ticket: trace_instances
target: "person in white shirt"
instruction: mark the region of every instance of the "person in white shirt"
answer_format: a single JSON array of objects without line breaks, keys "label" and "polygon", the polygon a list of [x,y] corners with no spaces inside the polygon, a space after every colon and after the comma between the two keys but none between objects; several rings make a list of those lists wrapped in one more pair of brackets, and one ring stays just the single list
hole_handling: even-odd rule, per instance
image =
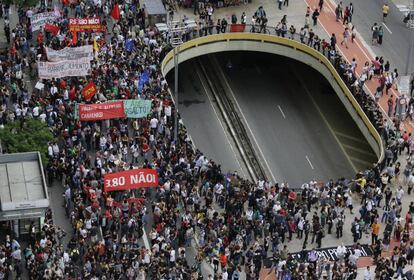
[{"label": "person in white shirt", "polygon": [[399,187],[396,192],[396,196],[397,202],[400,206],[401,203],[401,200],[404,194],[404,190],[403,190],[402,186],[399,186]]},{"label": "person in white shirt", "polygon": [[367,266],[364,272],[364,280],[371,280],[372,278],[372,274],[370,270],[370,268],[371,267]]},{"label": "person in white shirt", "polygon": [[343,243],[339,245],[336,250],[337,254],[337,256],[340,262],[342,263],[344,261],[346,250],[346,248]]},{"label": "person in white shirt", "polygon": [[35,106],[32,111],[32,114],[34,118],[38,118],[40,113],[40,108],[37,106]]},{"label": "person in white shirt", "polygon": [[48,155],[51,159],[53,156],[53,148],[51,143],[49,143],[48,148]]},{"label": "person in white shirt", "polygon": [[155,130],[157,128],[159,120],[158,122],[158,119],[154,118],[153,118],[150,120],[150,128]]},{"label": "person in white shirt", "polygon": [[169,261],[170,259],[170,264],[173,265],[174,265],[174,264],[176,260],[176,254],[175,249],[171,249],[170,253],[170,257]]},{"label": "person in white shirt", "polygon": [[222,278],[220,279],[224,280],[228,280],[228,273],[226,268],[224,268],[222,272]]}]

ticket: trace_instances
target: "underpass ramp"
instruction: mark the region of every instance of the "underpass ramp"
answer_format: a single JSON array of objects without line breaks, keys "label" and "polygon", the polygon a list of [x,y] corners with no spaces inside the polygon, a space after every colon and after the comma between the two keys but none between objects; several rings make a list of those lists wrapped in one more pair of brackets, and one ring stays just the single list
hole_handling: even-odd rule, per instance
[{"label": "underpass ramp", "polygon": [[348,155],[350,159],[358,170],[362,170],[372,166],[377,161],[377,157],[367,142],[360,138],[349,134],[337,131],[333,131],[341,143],[345,151]]}]

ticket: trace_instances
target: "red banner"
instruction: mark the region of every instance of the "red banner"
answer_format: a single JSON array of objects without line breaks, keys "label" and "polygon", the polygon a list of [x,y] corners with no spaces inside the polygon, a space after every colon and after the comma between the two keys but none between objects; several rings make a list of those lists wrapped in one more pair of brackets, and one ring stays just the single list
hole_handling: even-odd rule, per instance
[{"label": "red banner", "polygon": [[79,104],[79,115],[81,121],[89,121],[104,120],[120,118],[124,118],[125,116],[124,109],[124,105],[123,101],[117,101],[113,102],[109,102],[97,104]]},{"label": "red banner", "polygon": [[59,33],[60,29],[59,26],[54,25],[46,23],[44,27],[44,31],[49,32],[55,35],[55,36]]},{"label": "red banner", "polygon": [[69,18],[69,31],[72,32],[97,32],[101,31],[102,27],[100,18],[95,17],[93,18]]},{"label": "red banner", "polygon": [[230,27],[230,32],[244,32],[245,30],[246,25],[244,24],[231,24]]},{"label": "red banner", "polygon": [[89,83],[84,86],[83,91],[83,95],[84,99],[88,101],[89,100],[94,96],[97,91],[96,85],[95,85],[93,81],[90,81]]},{"label": "red banner", "polygon": [[108,192],[112,191],[134,189],[138,188],[157,187],[158,185],[158,175],[156,170],[152,169],[133,169],[130,170],[114,173],[104,175],[104,191]]}]

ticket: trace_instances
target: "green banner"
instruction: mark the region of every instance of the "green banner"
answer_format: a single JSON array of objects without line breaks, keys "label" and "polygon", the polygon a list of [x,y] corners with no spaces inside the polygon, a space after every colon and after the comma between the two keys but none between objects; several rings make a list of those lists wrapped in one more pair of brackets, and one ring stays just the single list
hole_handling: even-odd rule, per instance
[{"label": "green banner", "polygon": [[151,100],[150,100],[128,99],[130,100],[124,100],[124,110],[127,118],[141,118],[145,117],[149,114],[151,113],[152,101],[153,100]]}]

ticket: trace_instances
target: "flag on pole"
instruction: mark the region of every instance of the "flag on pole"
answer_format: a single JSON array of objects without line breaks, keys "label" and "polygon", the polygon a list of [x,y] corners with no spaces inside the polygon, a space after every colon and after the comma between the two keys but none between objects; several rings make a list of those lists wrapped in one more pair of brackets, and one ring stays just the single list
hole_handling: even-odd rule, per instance
[{"label": "flag on pole", "polygon": [[125,48],[128,52],[132,52],[133,51],[135,47],[134,44],[134,40],[132,39],[127,39],[127,41],[125,43]]},{"label": "flag on pole", "polygon": [[149,74],[147,70],[144,70],[144,71],[140,77],[138,85],[138,93],[141,94],[143,90],[144,85],[149,81]]},{"label": "flag on pole", "polygon": [[119,5],[117,4],[115,4],[112,9],[111,13],[111,17],[115,20],[119,20],[120,18],[120,12]]},{"label": "flag on pole", "polygon": [[58,34],[60,30],[59,26],[58,26],[51,24],[46,23],[44,29],[44,31],[49,32],[56,36]]},{"label": "flag on pole", "polygon": [[72,32],[72,45],[76,45],[77,43],[77,32]]},{"label": "flag on pole", "polygon": [[93,48],[95,52],[98,52],[99,50],[99,45],[98,45],[96,37],[94,37],[93,42]]}]

